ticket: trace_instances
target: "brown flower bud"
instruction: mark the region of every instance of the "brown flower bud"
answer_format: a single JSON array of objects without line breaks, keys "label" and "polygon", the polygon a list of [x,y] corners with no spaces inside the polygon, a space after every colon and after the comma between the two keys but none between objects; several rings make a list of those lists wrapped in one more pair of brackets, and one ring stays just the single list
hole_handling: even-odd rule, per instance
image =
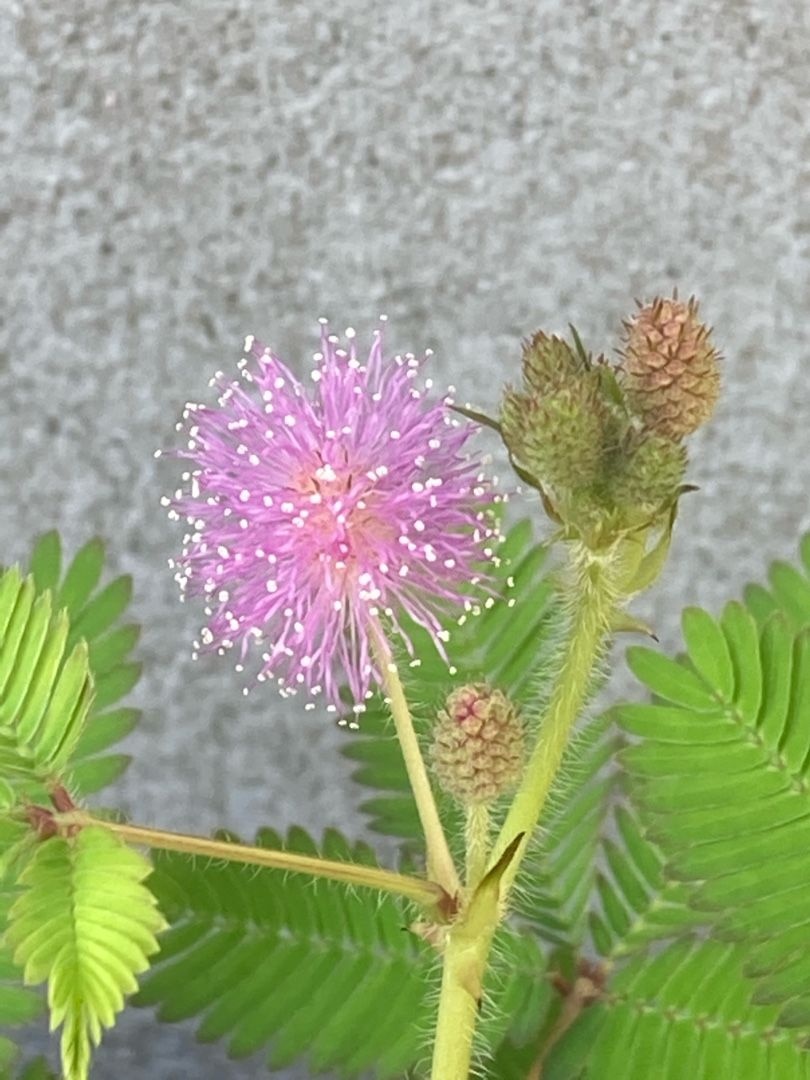
[{"label": "brown flower bud", "polygon": [[465,685],[451,693],[437,719],[432,750],[433,767],[442,789],[466,806],[489,802],[515,786],[521,775],[524,763],[524,732],[516,708],[502,692],[484,683]]},{"label": "brown flower bud", "polygon": [[710,329],[698,318],[698,305],[694,298],[685,303],[674,297],[670,299],[657,298],[651,304],[641,307],[637,314],[625,324],[626,338],[622,354],[621,370],[628,403],[649,429],[678,440],[691,433],[711,416],[718,398],[720,385],[719,356],[710,339]]}]

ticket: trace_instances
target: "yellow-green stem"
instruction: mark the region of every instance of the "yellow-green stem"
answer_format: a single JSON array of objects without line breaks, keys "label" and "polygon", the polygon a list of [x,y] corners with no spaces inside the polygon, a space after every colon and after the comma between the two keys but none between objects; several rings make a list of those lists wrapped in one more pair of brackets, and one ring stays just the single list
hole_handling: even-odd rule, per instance
[{"label": "yellow-green stem", "polygon": [[467,808],[466,817],[466,883],[468,891],[473,890],[478,884],[483,876],[487,866],[490,842],[490,812],[487,804],[474,804]]},{"label": "yellow-green stem", "polygon": [[466,899],[467,905],[458,920],[449,930],[444,950],[442,979],[431,1075],[431,1080],[466,1080],[469,1074],[475,1028],[489,953],[499,918],[501,878],[504,870],[514,853],[516,844],[511,846],[485,875]]},{"label": "yellow-green stem", "polygon": [[622,555],[617,548],[597,556],[580,545],[572,545],[570,594],[567,598],[570,612],[568,632],[563,648],[561,663],[546,712],[542,719],[537,742],[526,768],[523,779],[494,846],[490,862],[494,863],[517,835],[523,833],[524,839],[503,875],[500,899],[505,902],[528,844],[535,831],[562,759],[572,728],[588,698],[594,668],[602,653],[617,606],[615,581]]},{"label": "yellow-green stem", "polygon": [[480,938],[475,949],[465,938],[450,932],[444,954],[442,980],[431,1076],[431,1080],[467,1080],[471,1067],[473,1041],[480,1000],[480,989],[483,979],[495,924],[494,919],[489,934]]},{"label": "yellow-green stem", "polygon": [[109,829],[127,842],[155,849],[171,850],[205,857],[306,874],[357,886],[363,886],[402,896],[429,907],[437,907],[445,897],[442,888],[433,882],[379,868],[224,841],[187,834],[177,833],[103,819],[80,810],[52,815],[59,825],[98,826]]},{"label": "yellow-green stem", "polygon": [[460,886],[458,875],[439,816],[433,792],[418,742],[400,678],[389,647],[379,624],[371,622],[371,640],[375,658],[382,674],[384,688],[390,700],[390,707],[426,843],[428,877],[440,884],[452,898],[458,894]]}]

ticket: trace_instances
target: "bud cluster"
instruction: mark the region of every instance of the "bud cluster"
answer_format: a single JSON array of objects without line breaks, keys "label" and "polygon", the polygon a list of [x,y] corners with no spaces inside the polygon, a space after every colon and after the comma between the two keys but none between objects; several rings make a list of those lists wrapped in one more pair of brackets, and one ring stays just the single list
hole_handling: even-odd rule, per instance
[{"label": "bud cluster", "polygon": [[503,692],[484,683],[467,684],[451,692],[437,718],[432,749],[432,764],[442,789],[466,807],[490,802],[514,787],[520,779],[524,764],[524,729],[516,709]]},{"label": "bud cluster", "polygon": [[683,302],[675,298],[654,300],[624,324],[625,339],[618,368],[585,354],[577,338],[575,349],[562,339],[539,332],[524,344],[521,388],[506,387],[499,419],[503,438],[517,465],[535,482],[556,517],[588,542],[648,523],[667,512],[680,495],[688,456],[681,440],[711,416],[719,393],[719,356],[712,343],[709,328],[699,320],[696,301]]}]

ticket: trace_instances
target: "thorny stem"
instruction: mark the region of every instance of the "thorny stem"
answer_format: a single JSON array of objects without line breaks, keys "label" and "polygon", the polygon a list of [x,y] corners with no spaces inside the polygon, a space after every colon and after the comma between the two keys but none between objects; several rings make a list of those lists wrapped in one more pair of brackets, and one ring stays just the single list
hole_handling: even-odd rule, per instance
[{"label": "thorny stem", "polygon": [[72,827],[96,826],[110,830],[127,842],[155,849],[171,850],[204,857],[306,874],[357,886],[363,886],[402,896],[428,907],[441,909],[445,896],[441,887],[433,882],[379,868],[254,846],[244,845],[187,834],[166,831],[99,818],[83,811],[76,810],[52,815],[57,826]]},{"label": "thorny stem", "polygon": [[382,674],[384,688],[390,701],[390,708],[426,842],[428,878],[440,884],[450,897],[455,897],[460,891],[459,878],[439,816],[433,792],[414,728],[410,712],[398,672],[382,630],[378,623],[371,621],[371,639],[374,656]]}]

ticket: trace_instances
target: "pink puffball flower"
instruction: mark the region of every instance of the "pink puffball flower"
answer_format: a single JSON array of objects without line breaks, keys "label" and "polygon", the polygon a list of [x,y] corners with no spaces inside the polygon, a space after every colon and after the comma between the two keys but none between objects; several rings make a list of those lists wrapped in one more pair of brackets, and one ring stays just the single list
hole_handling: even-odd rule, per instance
[{"label": "pink puffball flower", "polygon": [[237,647],[242,662],[254,642],[263,662],[258,679],[274,678],[285,695],[302,688],[314,695],[324,693],[330,712],[346,713],[339,687],[347,683],[357,714],[381,678],[371,644],[371,632],[381,614],[413,653],[398,619],[402,611],[430,632],[441,652],[445,636],[439,616],[450,605],[463,605],[483,560],[495,558],[491,544],[497,533],[490,510],[498,496],[464,448],[476,425],[460,422],[448,407],[453,398],[430,402],[416,383],[422,361],[411,354],[384,358],[382,330],[376,329],[367,359],[358,358],[354,331],[348,328],[343,345],[321,319],[321,349],[315,354],[309,391],[271,350],[247,339],[237,378],[230,380],[219,371],[211,382],[220,392],[218,407],[187,404],[180,427],[188,434],[187,448],[178,453],[191,464],[174,499],[164,499],[172,517],[183,517],[189,525],[180,559],[173,563],[181,592],[204,596],[208,621],[194,647],[223,653]]}]

